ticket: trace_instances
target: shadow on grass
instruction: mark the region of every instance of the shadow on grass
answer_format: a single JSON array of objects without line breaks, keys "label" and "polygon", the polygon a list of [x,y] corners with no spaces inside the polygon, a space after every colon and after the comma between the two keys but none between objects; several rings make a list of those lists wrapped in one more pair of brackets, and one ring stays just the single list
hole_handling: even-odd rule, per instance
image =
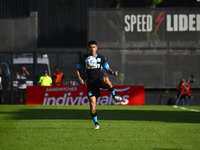
[{"label": "shadow on grass", "polygon": [[[97,110],[98,119],[103,120],[117,120],[138,121],[154,121],[167,122],[196,123],[200,123],[200,113],[187,111],[161,111],[141,110]],[[29,120],[56,119],[60,119],[71,120],[69,119],[78,120],[89,120],[91,119],[90,112],[89,110],[79,109],[68,109],[70,110],[64,109],[24,109],[17,112],[0,112],[0,115],[4,115],[8,116],[0,119],[5,120]]]}]

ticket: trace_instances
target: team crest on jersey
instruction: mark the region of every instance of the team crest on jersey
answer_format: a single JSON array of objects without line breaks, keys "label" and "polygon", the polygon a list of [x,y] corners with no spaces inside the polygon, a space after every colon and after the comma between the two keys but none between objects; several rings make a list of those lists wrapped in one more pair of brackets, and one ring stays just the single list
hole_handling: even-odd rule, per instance
[{"label": "team crest on jersey", "polygon": [[101,58],[97,58],[97,62],[101,62]]}]

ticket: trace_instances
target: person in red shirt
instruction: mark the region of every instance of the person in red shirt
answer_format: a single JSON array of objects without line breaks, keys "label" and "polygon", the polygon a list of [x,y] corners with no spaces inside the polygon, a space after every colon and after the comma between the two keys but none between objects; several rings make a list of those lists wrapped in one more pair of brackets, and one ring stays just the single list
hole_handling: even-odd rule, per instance
[{"label": "person in red shirt", "polygon": [[[190,84],[185,82],[187,81],[185,79],[181,79],[181,80],[178,86],[177,85],[178,94],[176,98],[176,102],[182,92],[181,98],[180,96],[180,99],[184,98],[185,99],[185,103],[187,106],[190,95]],[[184,92],[183,90],[184,88]]]},{"label": "person in red shirt", "polygon": [[65,78],[63,73],[59,71],[59,67],[57,66],[55,66],[54,68],[55,70],[55,74],[54,72],[52,79],[53,77],[53,85],[58,86],[63,86],[65,81]]}]

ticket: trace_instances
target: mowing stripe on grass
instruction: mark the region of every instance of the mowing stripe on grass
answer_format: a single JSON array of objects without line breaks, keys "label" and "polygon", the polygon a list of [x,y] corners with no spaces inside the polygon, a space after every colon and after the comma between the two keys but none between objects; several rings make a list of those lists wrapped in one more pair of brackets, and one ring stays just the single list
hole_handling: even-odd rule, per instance
[{"label": "mowing stripe on grass", "polygon": [[[1,124],[10,124],[21,125],[25,124],[23,125],[27,125],[31,124],[29,125],[36,124],[53,124],[51,125],[56,124],[54,125],[61,124],[70,125],[75,124],[73,125],[78,124],[92,124],[90,123],[47,123],[49,122],[45,123],[8,123],[4,122],[6,123],[0,123]],[[124,125],[131,124],[130,122],[120,122],[122,123],[118,122],[118,124]],[[167,125],[171,124],[176,125],[181,125],[179,123],[164,123],[162,124],[167,124]],[[146,124],[146,122],[142,123],[141,122],[137,123],[139,122],[134,122],[135,124],[142,125]],[[182,125],[195,125],[197,124],[189,123],[185,123],[183,124]],[[101,122],[101,125],[108,125],[111,123],[105,123]]]},{"label": "mowing stripe on grass", "polygon": [[200,112],[199,110],[191,109],[183,107],[179,107],[175,105],[172,106],[175,108],[179,108],[183,110],[193,111],[196,112]]},{"label": "mowing stripe on grass", "polygon": [[92,124],[90,123],[50,123],[46,122],[48,123],[0,123],[1,124]]}]

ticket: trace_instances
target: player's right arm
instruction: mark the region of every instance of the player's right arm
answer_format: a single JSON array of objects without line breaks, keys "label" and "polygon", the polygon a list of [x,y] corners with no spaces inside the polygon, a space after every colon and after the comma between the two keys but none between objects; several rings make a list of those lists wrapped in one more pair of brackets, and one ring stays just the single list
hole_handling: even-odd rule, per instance
[{"label": "player's right arm", "polygon": [[76,70],[76,74],[80,83],[82,84],[80,85],[84,85],[85,83],[83,79],[82,79],[80,75],[80,72],[77,68]]},{"label": "player's right arm", "polygon": [[81,85],[84,85],[85,83],[83,79],[82,79],[80,74],[80,70],[83,66],[84,64],[81,58],[81,61],[77,64],[76,69],[76,74],[79,81]]}]

